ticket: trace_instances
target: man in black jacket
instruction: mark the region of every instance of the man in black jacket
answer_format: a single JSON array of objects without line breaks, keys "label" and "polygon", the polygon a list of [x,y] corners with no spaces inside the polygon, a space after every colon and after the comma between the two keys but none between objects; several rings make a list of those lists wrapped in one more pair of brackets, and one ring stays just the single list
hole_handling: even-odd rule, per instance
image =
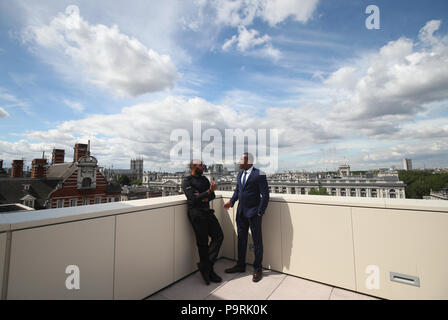
[{"label": "man in black jacket", "polygon": [[[215,198],[215,191],[217,186],[214,181],[210,184],[209,180],[202,175],[204,168],[202,161],[193,159],[190,163],[191,175],[184,178],[182,185],[182,189],[187,198],[188,210],[188,216],[195,233],[200,259],[198,266],[200,272],[206,284],[209,285],[210,281],[215,282],[222,282],[221,277],[216,274],[213,267],[219,252],[224,236],[222,230],[218,221],[214,214],[214,210],[210,209],[209,202]],[[209,235],[212,239],[209,245]]]}]

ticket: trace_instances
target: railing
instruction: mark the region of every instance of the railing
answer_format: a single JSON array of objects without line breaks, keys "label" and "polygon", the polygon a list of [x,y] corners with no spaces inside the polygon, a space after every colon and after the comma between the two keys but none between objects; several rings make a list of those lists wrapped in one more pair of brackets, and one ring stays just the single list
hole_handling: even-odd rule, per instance
[{"label": "railing", "polygon": [[[0,286],[2,299],[142,299],[195,271],[198,257],[193,233],[188,220],[185,197],[181,195],[140,200],[0,215]],[[448,202],[439,200],[376,199],[294,195],[272,195],[267,211],[263,219],[264,266],[274,270],[375,296],[391,299],[448,299]],[[220,256],[236,259],[236,207],[226,212],[222,206],[231,196],[232,192],[217,192],[217,197],[212,203],[225,235]],[[69,284],[78,275],[79,290]],[[248,263],[253,262],[253,252],[248,248]]]}]

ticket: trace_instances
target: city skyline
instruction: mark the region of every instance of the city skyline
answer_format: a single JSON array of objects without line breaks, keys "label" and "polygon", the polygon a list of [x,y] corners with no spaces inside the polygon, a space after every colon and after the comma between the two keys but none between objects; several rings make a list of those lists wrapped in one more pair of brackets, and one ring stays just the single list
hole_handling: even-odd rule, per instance
[{"label": "city skyline", "polygon": [[[388,1],[331,1],[305,0],[272,2],[222,0],[211,4],[204,1],[148,1],[134,1],[131,6],[114,1],[48,1],[41,3],[22,1],[0,4],[0,65],[4,71],[0,76],[0,157],[8,168],[13,159],[25,158],[29,163],[44,152],[49,156],[53,147],[65,149],[67,160],[74,144],[92,142],[92,152],[103,167],[127,168],[131,158],[143,157],[146,168],[182,169],[183,165],[169,164],[170,134],[175,129],[191,130],[193,120],[201,120],[206,128],[279,129],[279,170],[334,170],[346,161],[355,171],[395,166],[401,169],[404,157],[412,159],[412,168],[448,167],[448,4],[444,1],[422,2]],[[365,27],[366,9],[372,3],[380,9],[380,30],[370,30]]]}]

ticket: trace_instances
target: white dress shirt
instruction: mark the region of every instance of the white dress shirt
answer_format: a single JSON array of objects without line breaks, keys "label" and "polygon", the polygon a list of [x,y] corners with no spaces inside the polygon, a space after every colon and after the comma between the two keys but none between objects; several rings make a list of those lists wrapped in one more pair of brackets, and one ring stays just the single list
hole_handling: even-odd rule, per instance
[{"label": "white dress shirt", "polygon": [[[247,170],[245,170],[246,174],[246,179],[245,177],[246,184],[248,179],[248,178],[251,172],[252,172],[253,166],[252,166]],[[244,173],[244,172],[243,170],[241,177],[241,184],[243,183]]]}]

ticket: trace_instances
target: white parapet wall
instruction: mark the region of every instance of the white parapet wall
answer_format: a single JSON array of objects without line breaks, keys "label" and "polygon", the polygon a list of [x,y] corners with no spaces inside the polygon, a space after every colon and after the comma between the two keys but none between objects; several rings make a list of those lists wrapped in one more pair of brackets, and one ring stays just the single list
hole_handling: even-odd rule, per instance
[{"label": "white parapet wall", "polygon": [[[271,195],[269,206],[263,218],[263,238],[264,252],[263,265],[274,270],[386,299],[448,299],[448,251],[446,247],[448,243],[448,201],[442,201],[399,199],[370,199],[366,198],[292,195]],[[225,247],[224,254],[234,259],[237,257],[237,243],[235,218],[237,205],[228,211],[221,209],[227,238],[232,232],[235,243],[232,257],[229,244]],[[246,262],[253,263],[252,240],[250,236]],[[220,192],[222,205],[232,197],[232,192]],[[391,275],[399,275],[393,279],[399,281],[391,281]]]},{"label": "white parapet wall", "polygon": [[[198,257],[194,236],[187,217],[187,209],[185,196],[175,196],[66,208],[44,210],[0,215],[0,285],[2,299],[142,299],[195,271]],[[263,220],[264,266],[281,272],[388,299],[448,299],[448,202],[432,200],[369,199],[364,198],[291,195],[273,195]],[[222,205],[231,198],[232,192],[218,192],[212,206],[225,234],[220,256],[234,259],[237,255],[236,206],[227,212]],[[70,285],[75,273],[68,266],[76,266],[79,271],[79,290]],[[246,262],[252,263],[251,237]],[[391,271],[397,281],[391,281]]]}]

